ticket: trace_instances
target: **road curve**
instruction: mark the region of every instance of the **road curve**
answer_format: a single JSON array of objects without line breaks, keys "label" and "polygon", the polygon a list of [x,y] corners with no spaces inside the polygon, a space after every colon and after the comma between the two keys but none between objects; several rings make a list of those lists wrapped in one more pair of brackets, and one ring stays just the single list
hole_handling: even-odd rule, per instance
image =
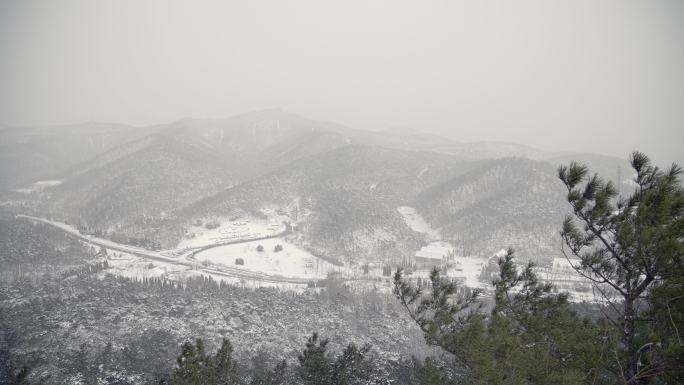
[{"label": "road curve", "polygon": [[82,234],[76,229],[68,224],[43,218],[26,215],[17,215],[16,218],[24,219],[35,222],[49,225],[63,231],[68,235],[79,240],[111,250],[128,253],[146,259],[184,266],[209,274],[233,278],[245,279],[273,283],[306,284],[320,280],[316,278],[293,278],[267,274],[229,267],[222,267],[218,269],[213,269],[188,259],[200,252],[212,248],[232,244],[249,242],[279,237],[290,231],[290,226],[286,222],[286,230],[274,235],[256,238],[231,241],[219,243],[191,249],[175,258],[165,256],[159,251],[154,251],[134,246],[119,243],[104,239]]}]

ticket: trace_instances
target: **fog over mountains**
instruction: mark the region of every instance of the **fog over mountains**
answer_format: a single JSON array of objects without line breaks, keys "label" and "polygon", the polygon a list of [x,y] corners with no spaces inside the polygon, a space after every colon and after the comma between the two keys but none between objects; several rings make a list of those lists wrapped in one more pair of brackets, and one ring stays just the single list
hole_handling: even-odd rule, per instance
[{"label": "fog over mountains", "polygon": [[[106,234],[145,238],[163,248],[175,248],[187,235],[190,224],[241,216],[257,216],[264,208],[285,211],[297,225],[296,244],[332,261],[408,261],[416,250],[430,239],[410,228],[396,208],[411,206],[462,255],[489,257],[502,248],[515,246],[521,258],[547,262],[558,255],[558,229],[567,210],[562,187],[555,174],[558,165],[572,159],[585,162],[600,174],[617,182],[619,169],[624,170],[621,180],[629,179],[627,162],[622,159],[583,153],[553,153],[513,143],[488,142],[460,143],[435,135],[392,130],[381,132],[363,131],[328,122],[312,120],[277,108],[248,113],[224,119],[184,119],[171,123],[145,127],[102,124],[84,124],[69,126],[6,128],[0,131],[0,188],[5,196],[25,200],[23,213],[49,217]],[[51,186],[31,189],[38,181],[60,181]]]},{"label": "fog over mountains", "polygon": [[205,0],[0,0],[0,384],[33,385],[652,385],[684,384],[684,169],[684,63],[684,1],[413,0],[267,0],[245,1]]}]

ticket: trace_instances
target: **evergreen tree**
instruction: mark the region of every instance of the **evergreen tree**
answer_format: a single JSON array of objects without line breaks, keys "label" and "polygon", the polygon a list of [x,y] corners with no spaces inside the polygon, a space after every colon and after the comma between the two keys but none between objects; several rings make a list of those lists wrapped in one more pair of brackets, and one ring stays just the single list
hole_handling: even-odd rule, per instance
[{"label": "evergreen tree", "polygon": [[420,376],[426,384],[448,383],[461,384],[571,384],[600,383],[606,376],[602,363],[606,358],[601,345],[595,341],[605,341],[607,335],[600,326],[578,317],[572,310],[565,294],[553,294],[551,285],[540,283],[533,271],[533,265],[529,264],[520,273],[514,263],[513,251],[509,250],[506,256],[499,260],[500,276],[495,282],[495,304],[489,314],[485,314],[478,298],[479,292],[458,294],[456,284],[442,277],[436,268],[431,274],[432,292],[426,295],[404,280],[400,270],[395,275],[395,294],[424,333],[427,342],[440,347],[450,354],[454,365],[448,371],[429,361],[420,369]]},{"label": "evergreen tree", "polygon": [[22,367],[21,369],[17,371],[16,375],[14,376],[14,380],[13,384],[16,385],[28,385],[28,382],[29,383],[27,379],[28,377],[29,371],[27,367]]},{"label": "evergreen tree", "polygon": [[359,348],[355,344],[350,343],[337,358],[333,365],[331,385],[350,385],[369,378],[371,370],[366,356],[370,350],[369,344]]},{"label": "evergreen tree", "polygon": [[287,368],[288,370],[287,364],[285,360],[282,360],[275,365],[274,369],[268,369],[265,362],[262,362],[252,367],[252,378],[249,385],[285,385],[289,383],[288,373]]},{"label": "evergreen tree", "polygon": [[[684,264],[680,261],[673,261],[670,266],[664,269],[663,280],[653,288],[651,299],[651,308],[647,311],[646,316],[651,318],[652,322],[649,327],[650,338],[655,341],[659,341],[658,352],[658,357],[665,369],[661,376],[664,384],[684,384],[684,345],[684,305]],[[652,357],[642,357],[642,363],[654,361]]]},{"label": "evergreen tree", "polygon": [[[678,333],[677,321],[681,326],[682,290],[681,275],[671,273],[680,271],[684,254],[684,193],[679,179],[682,169],[675,164],[665,171],[653,166],[647,156],[635,151],[629,160],[636,173],[634,192],[625,199],[619,197],[615,186],[596,175],[590,177],[586,166],[574,162],[558,168],[558,176],[568,190],[567,200],[571,204],[574,215],[565,219],[561,235],[564,241],[566,255],[580,260],[574,266],[578,273],[591,280],[616,315],[605,317],[620,335],[619,348],[615,351],[625,384],[643,384],[663,372],[682,367],[672,361],[682,357],[682,341]],[[675,316],[670,316],[673,308],[681,312]],[[647,308],[652,305],[651,311],[639,311],[639,307]]]},{"label": "evergreen tree", "polygon": [[305,348],[298,357],[300,366],[299,371],[300,376],[304,383],[308,385],[321,385],[328,384],[332,376],[332,365],[327,355],[327,346],[330,340],[326,339],[319,340],[318,333],[314,333],[306,342]]},{"label": "evergreen tree", "polygon": [[[202,339],[198,339],[194,345],[190,342],[185,342],[181,347],[181,352],[176,361],[177,366],[172,375],[169,384],[174,385],[226,385],[239,384],[239,380],[237,374],[237,365],[232,356],[232,347],[228,339],[224,338],[221,346],[214,356],[207,355]],[[163,380],[159,383],[168,383]]]},{"label": "evergreen tree", "polygon": [[113,346],[111,341],[104,346],[100,352],[98,359],[99,362],[98,369],[105,370],[111,369],[114,364],[113,350]]},{"label": "evergreen tree", "polygon": [[328,339],[324,339],[320,340],[317,333],[314,333],[307,341],[305,348],[298,358],[300,364],[299,373],[300,377],[305,384],[310,385],[348,385],[362,383],[368,383],[372,373],[370,363],[367,357],[371,347],[368,344],[360,348],[351,342],[336,359],[331,358],[327,352]]},{"label": "evergreen tree", "polygon": [[82,343],[79,347],[79,350],[74,354],[73,361],[75,365],[75,370],[80,373],[86,384],[95,383],[97,378],[95,369],[89,359],[91,354],[86,343]]},{"label": "evergreen tree", "polygon": [[239,382],[237,376],[237,363],[233,360],[232,355],[233,350],[232,346],[227,338],[223,338],[221,347],[218,350],[211,363],[212,374],[210,384],[236,384]]},{"label": "evergreen tree", "polygon": [[448,368],[444,366],[444,362],[439,362],[431,357],[427,357],[423,363],[414,358],[414,364],[413,373],[416,378],[414,381],[422,385],[444,385],[453,384],[452,377],[454,376],[450,374]]},{"label": "evergreen tree", "polygon": [[151,329],[146,329],[125,347],[121,350],[121,358],[122,366],[131,370],[147,373],[146,379],[150,380],[172,372],[174,366],[173,359],[176,355],[174,352],[178,347],[175,336],[171,333],[165,330]]},{"label": "evergreen tree", "polygon": [[264,385],[283,385],[287,384],[288,379],[287,364],[285,360],[281,360],[275,367],[273,371],[270,372],[266,382]]}]

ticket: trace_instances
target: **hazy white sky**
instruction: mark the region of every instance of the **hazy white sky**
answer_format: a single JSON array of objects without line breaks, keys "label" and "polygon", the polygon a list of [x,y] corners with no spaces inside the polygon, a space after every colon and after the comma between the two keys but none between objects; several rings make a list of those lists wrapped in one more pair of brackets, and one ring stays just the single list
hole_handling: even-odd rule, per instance
[{"label": "hazy white sky", "polygon": [[378,130],[398,126],[442,134],[461,141],[494,140],[516,141],[549,150],[579,150],[624,156],[634,148],[645,150],[659,162],[684,161],[684,1],[637,0],[439,1],[362,0],[250,1],[64,1],[0,0],[0,122],[11,125],[58,124],[88,121],[118,122],[141,125],[172,121],[182,117],[222,117],[257,109],[278,107],[313,118],[331,120],[357,128]]}]

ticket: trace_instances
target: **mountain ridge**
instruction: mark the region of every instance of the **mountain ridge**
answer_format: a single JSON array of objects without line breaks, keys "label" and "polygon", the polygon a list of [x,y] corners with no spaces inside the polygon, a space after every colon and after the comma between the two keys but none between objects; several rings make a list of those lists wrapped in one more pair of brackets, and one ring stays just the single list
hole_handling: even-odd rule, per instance
[{"label": "mountain ridge", "polygon": [[[289,213],[297,206],[298,233],[293,241],[314,252],[345,260],[409,261],[415,250],[426,243],[425,236],[410,229],[396,208],[411,205],[463,253],[484,257],[507,246],[516,246],[532,260],[550,259],[562,192],[557,189],[555,167],[573,154],[555,154],[508,142],[461,143],[428,133],[388,134],[354,129],[330,122],[313,120],[275,108],[218,119],[181,119],[171,123],[140,128],[115,126],[111,135],[97,135],[108,126],[96,124],[93,135],[82,135],[87,125],[55,129],[55,133],[37,129],[33,139],[23,141],[28,144],[45,142],[64,129],[66,137],[48,147],[65,146],[53,155],[40,146],[22,151],[33,151],[44,158],[40,164],[65,162],[53,172],[39,174],[61,182],[30,195],[41,202],[36,208],[78,224],[112,234],[153,239],[166,247],[175,247],[194,220],[218,220],[237,215],[259,216],[264,208],[279,209]],[[620,159],[584,153],[581,157],[598,165],[602,175],[625,164]],[[93,149],[94,138],[109,138],[99,152]],[[72,159],[63,154],[87,148]],[[17,135],[10,143],[19,143],[22,137]],[[30,166],[25,175],[36,175]]]}]

